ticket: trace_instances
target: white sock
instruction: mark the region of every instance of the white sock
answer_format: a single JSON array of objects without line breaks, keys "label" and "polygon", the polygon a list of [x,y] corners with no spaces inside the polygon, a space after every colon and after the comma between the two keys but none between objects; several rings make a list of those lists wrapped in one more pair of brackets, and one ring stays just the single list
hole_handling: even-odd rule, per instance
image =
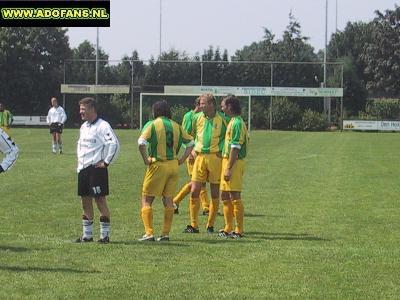
[{"label": "white sock", "polygon": [[110,222],[100,222],[100,238],[102,239],[109,236],[110,230]]},{"label": "white sock", "polygon": [[93,237],[93,220],[88,220],[84,219],[82,220],[83,232],[83,238],[88,238],[88,239]]}]

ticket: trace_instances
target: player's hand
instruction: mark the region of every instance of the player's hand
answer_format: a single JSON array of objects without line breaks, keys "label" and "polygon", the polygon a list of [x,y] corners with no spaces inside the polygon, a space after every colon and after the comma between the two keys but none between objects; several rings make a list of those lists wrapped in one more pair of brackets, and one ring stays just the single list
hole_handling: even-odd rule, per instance
[{"label": "player's hand", "polygon": [[193,153],[189,154],[188,158],[189,164],[193,165],[195,160],[195,156],[194,156],[191,154]]},{"label": "player's hand", "polygon": [[224,180],[226,181],[230,181],[232,174],[232,170],[227,168],[226,167],[224,174]]},{"label": "player's hand", "polygon": [[146,158],[148,159],[144,160],[145,165],[149,166],[153,161],[152,157],[148,157]]},{"label": "player's hand", "polygon": [[102,161],[98,162],[95,166],[95,168],[107,168],[108,167],[108,163],[107,165],[104,161]]}]

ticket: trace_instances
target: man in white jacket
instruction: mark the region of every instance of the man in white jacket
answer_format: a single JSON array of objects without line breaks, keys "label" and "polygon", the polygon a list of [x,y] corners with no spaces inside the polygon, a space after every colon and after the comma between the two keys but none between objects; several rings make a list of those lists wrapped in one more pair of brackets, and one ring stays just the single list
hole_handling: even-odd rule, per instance
[{"label": "man in white jacket", "polygon": [[117,158],[120,147],[119,142],[109,123],[98,117],[96,106],[96,101],[92,98],[84,98],[79,102],[81,119],[86,122],[81,125],[77,149],[78,165],[77,169],[78,175],[78,195],[81,196],[83,212],[82,219],[83,234],[75,242],[93,242],[93,220],[94,216],[93,207],[93,199],[94,199],[100,212],[100,236],[99,243],[109,243],[110,221],[110,214],[106,199],[106,197],[109,193],[108,180],[108,166]]},{"label": "man in white jacket", "polygon": [[0,165],[0,173],[2,173],[8,171],[14,164],[17,159],[19,151],[18,147],[15,144],[9,136],[0,128],[0,152],[4,154],[5,156],[1,162]]},{"label": "man in white jacket", "polygon": [[63,129],[64,124],[67,119],[66,113],[62,107],[58,105],[58,100],[54,96],[51,100],[52,106],[48,112],[47,118],[47,122],[50,126],[50,134],[52,134],[52,151],[55,155],[58,150],[61,155],[62,153],[62,143],[61,136]]}]

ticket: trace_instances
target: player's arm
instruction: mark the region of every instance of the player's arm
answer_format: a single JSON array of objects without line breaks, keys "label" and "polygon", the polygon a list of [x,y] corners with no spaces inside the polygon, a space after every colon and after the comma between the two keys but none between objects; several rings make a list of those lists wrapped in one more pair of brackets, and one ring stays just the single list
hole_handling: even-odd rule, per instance
[{"label": "player's arm", "polygon": [[100,131],[100,135],[103,142],[106,147],[107,152],[106,153],[104,160],[99,162],[96,166],[101,168],[108,167],[117,157],[119,153],[120,147],[119,142],[117,138],[110,125],[106,124]]},{"label": "player's arm", "polygon": [[13,117],[13,115],[10,111],[9,113],[9,122],[8,126],[11,126],[14,120]]},{"label": "player's arm", "polygon": [[51,112],[50,114],[51,108],[48,112],[46,120],[48,125],[52,124],[51,123]]},{"label": "player's arm", "polygon": [[185,162],[185,161],[192,152],[193,148],[195,144],[192,136],[185,131],[185,130],[181,128],[180,130],[181,134],[181,138],[183,143],[185,147],[185,151],[184,153],[178,160],[179,165]]},{"label": "player's arm", "polygon": [[67,120],[67,116],[64,109],[62,109],[62,118],[61,123],[64,124],[65,124],[66,120]]},{"label": "player's arm", "polygon": [[15,163],[17,159],[19,151],[18,147],[15,144],[4,132],[1,132],[0,137],[0,151],[5,154],[5,156],[3,160],[0,164],[0,173],[4,172],[10,169]]},{"label": "player's arm", "polygon": [[152,161],[152,158],[148,156],[147,151],[147,146],[151,137],[151,130],[152,126],[151,124],[147,124],[144,128],[141,135],[138,140],[139,151],[142,157],[143,161],[145,165],[150,165]]}]

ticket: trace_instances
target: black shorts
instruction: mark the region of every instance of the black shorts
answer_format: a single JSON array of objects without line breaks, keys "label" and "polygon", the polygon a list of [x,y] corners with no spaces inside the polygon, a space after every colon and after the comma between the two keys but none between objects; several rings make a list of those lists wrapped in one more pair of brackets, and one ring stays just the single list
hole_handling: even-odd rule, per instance
[{"label": "black shorts", "polygon": [[93,166],[89,166],[79,172],[78,177],[78,195],[81,196],[93,196],[91,197],[105,196],[109,194],[108,177],[108,172],[107,168],[96,168]]},{"label": "black shorts", "polygon": [[50,134],[55,133],[59,133],[61,134],[63,130],[63,124],[61,123],[51,123],[50,126]]}]

